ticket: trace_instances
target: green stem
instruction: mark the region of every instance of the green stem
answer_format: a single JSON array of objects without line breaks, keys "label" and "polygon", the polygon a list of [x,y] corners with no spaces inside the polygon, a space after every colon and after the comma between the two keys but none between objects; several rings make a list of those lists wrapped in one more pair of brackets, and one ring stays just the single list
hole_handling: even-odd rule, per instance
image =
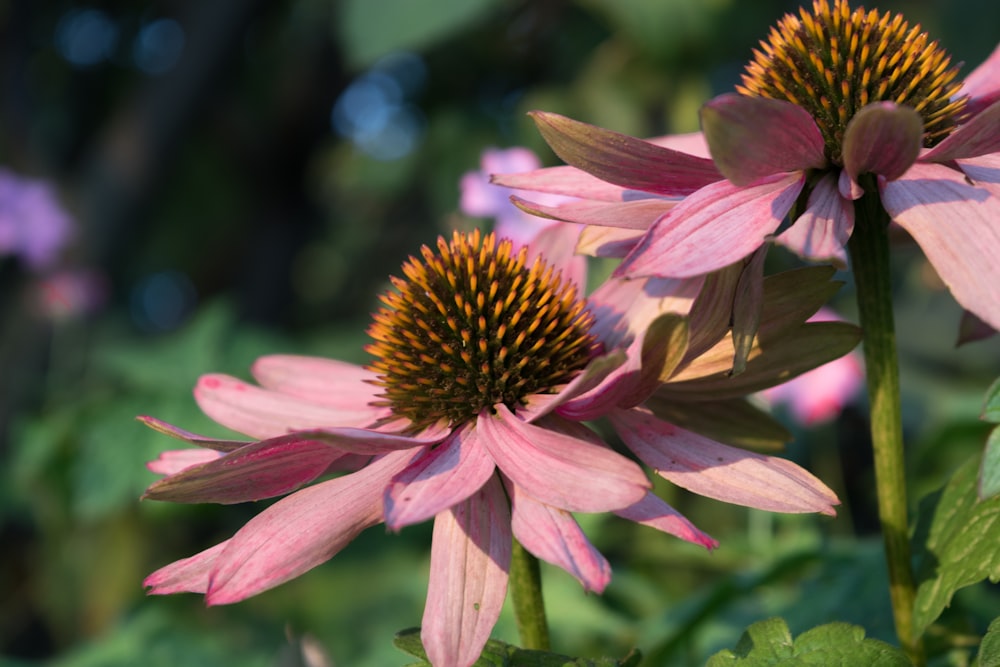
[{"label": "green stem", "polygon": [[521,642],[523,648],[539,650],[549,650],[550,646],[548,626],[546,621],[542,594],[539,561],[514,539],[509,580],[509,588],[511,592],[515,616]]},{"label": "green stem", "polygon": [[911,561],[908,525],[908,510],[901,414],[898,359],[895,337],[889,256],[888,227],[890,220],[881,203],[874,182],[864,183],[866,192],[855,204],[855,226],[848,245],[855,279],[864,353],[871,417],[871,427],[878,506],[884,541],[890,581],[890,593],[896,631],[901,645],[916,665],[924,665],[924,658],[920,638],[914,635],[913,612],[915,592]]}]

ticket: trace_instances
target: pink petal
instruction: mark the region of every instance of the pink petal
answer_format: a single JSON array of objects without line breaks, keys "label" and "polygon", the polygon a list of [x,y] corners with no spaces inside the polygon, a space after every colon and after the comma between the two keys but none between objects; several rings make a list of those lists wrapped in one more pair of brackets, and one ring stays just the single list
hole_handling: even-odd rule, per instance
[{"label": "pink petal", "polygon": [[612,423],[625,443],[638,457],[668,480],[697,494],[731,503],[770,511],[790,513],[817,512],[835,516],[833,506],[840,503],[835,494],[818,479],[792,462],[731,447],[663,422],[645,410],[634,409],[627,411],[616,411],[611,417]]},{"label": "pink petal", "polygon": [[244,440],[223,440],[195,434],[152,417],[139,415],[136,419],[152,429],[171,437],[185,441],[198,446],[224,452],[232,451],[249,443]]},{"label": "pink petal", "polygon": [[703,133],[699,131],[690,133],[676,134],[645,139],[650,143],[666,148],[696,156],[711,159],[711,155]]},{"label": "pink petal", "polygon": [[476,431],[468,426],[457,431],[454,435],[432,450],[426,451],[405,469],[395,476],[385,491],[385,519],[388,529],[397,531],[404,526],[420,522],[462,502],[480,489],[492,475],[495,468],[494,462],[480,442]]},{"label": "pink petal", "polygon": [[529,264],[539,258],[555,269],[563,280],[572,282],[577,288],[577,294],[582,297],[586,288],[587,276],[587,266],[586,259],[575,254],[577,241],[583,228],[577,225],[566,223],[545,223],[549,225],[538,231],[527,244]]},{"label": "pink petal", "polygon": [[514,416],[505,405],[495,405],[496,415],[480,414],[476,426],[481,440],[502,472],[534,498],[549,505],[574,512],[599,512],[627,507],[640,499],[651,485],[640,467],[612,450],[566,432],[572,428],[585,429],[567,422],[563,432],[526,423]]},{"label": "pink petal", "polygon": [[509,479],[506,486],[512,507],[512,517],[511,521],[514,537],[533,555],[563,569],[579,581],[586,591],[602,592],[611,579],[611,568],[607,561],[590,542],[570,513],[550,506],[533,499]]},{"label": "pink petal", "polygon": [[229,539],[208,549],[188,558],[176,561],[155,571],[144,580],[143,586],[149,589],[147,594],[158,595],[164,595],[185,592],[204,593],[208,590],[210,574],[218,558],[228,546]]},{"label": "pink petal", "polygon": [[1000,45],[998,45],[986,60],[974,69],[965,79],[963,85],[957,95],[967,95],[970,99],[967,105],[967,111],[971,113],[977,113],[1000,100]]},{"label": "pink petal", "polygon": [[576,397],[584,394],[598,386],[611,374],[626,361],[626,356],[623,351],[617,350],[609,354],[598,357],[592,360],[585,369],[570,382],[559,389],[557,393],[551,394],[535,394],[525,398],[525,404],[517,410],[518,418],[528,422],[533,422],[555,410],[560,406]]},{"label": "pink petal", "polygon": [[369,405],[382,390],[368,383],[378,377],[375,373],[361,366],[332,359],[291,355],[271,355],[258,358],[251,368],[252,375],[263,388],[302,399],[317,404],[345,411],[351,411],[360,413],[354,425],[364,425],[376,420],[387,412],[385,408],[374,408]]},{"label": "pink petal", "polygon": [[805,182],[804,173],[767,177],[748,187],[737,187],[726,180],[710,185],[690,196],[656,222],[638,245],[615,271],[616,276],[632,278],[646,276],[685,278],[700,275],[719,269],[744,258],[763,244],[769,234],[776,230],[793,205]]},{"label": "pink petal", "polygon": [[920,161],[944,163],[953,160],[976,157],[988,154],[1000,152],[1000,133],[997,129],[1000,125],[1000,100],[987,108],[963,124],[937,145],[921,156]]},{"label": "pink petal", "polygon": [[160,453],[157,459],[146,464],[147,469],[157,474],[171,475],[190,467],[215,460],[222,456],[222,453],[214,450],[189,448],[181,450],[171,450]]},{"label": "pink petal", "polygon": [[577,121],[552,113],[536,111],[530,113],[543,137],[558,156],[567,163],[610,183],[624,187],[669,196],[684,196],[720,179],[720,174],[711,160],[664,148],[646,141]]},{"label": "pink petal", "polygon": [[279,501],[251,520],[230,539],[224,551],[217,555],[205,599],[209,605],[233,603],[267,590],[296,577],[331,558],[364,529],[380,522],[382,517],[382,493],[390,478],[410,462],[414,452],[402,451],[385,455],[358,472],[302,489]]},{"label": "pink petal", "polygon": [[289,493],[319,476],[343,453],[326,443],[312,439],[302,434],[293,434],[253,443],[197,466],[189,468],[153,483],[142,498],[184,503],[216,503],[229,504],[259,500]]},{"label": "pink petal", "polygon": [[583,229],[576,250],[579,254],[597,257],[616,258],[623,258],[635,247],[643,236],[643,231],[631,230],[609,227],[588,226]]},{"label": "pink petal", "polygon": [[918,112],[910,107],[897,105],[890,102],[881,102],[864,106],[848,123],[843,140],[843,158],[844,170],[853,182],[857,182],[858,176],[865,173],[879,174],[889,180],[896,180],[915,162],[921,151],[923,132],[923,122]]},{"label": "pink petal", "polygon": [[[294,431],[326,427],[349,426],[362,427],[370,424],[370,413],[351,410],[336,409],[287,394],[272,391],[251,385],[229,376],[218,374],[212,374],[200,377],[194,393],[196,400],[203,411],[214,420],[231,429],[261,439],[284,434]],[[365,385],[359,385],[358,390],[367,394]]]},{"label": "pink petal", "polygon": [[629,507],[613,512],[618,516],[675,536],[681,539],[704,547],[711,550],[718,546],[718,542],[699,529],[680,513],[650,491],[640,502]]},{"label": "pink petal", "polygon": [[658,198],[639,199],[635,201],[612,203],[588,200],[567,203],[555,206],[544,206],[512,195],[512,201],[521,209],[530,214],[546,218],[585,225],[595,225],[645,230],[658,218],[676,205],[677,201]]},{"label": "pink petal", "polygon": [[513,174],[493,174],[490,181],[495,185],[523,191],[548,193],[595,201],[618,202],[628,201],[634,198],[649,197],[647,193],[609,183],[572,166],[557,166],[528,172]]},{"label": "pink petal", "polygon": [[749,97],[731,93],[718,96],[703,106],[701,110],[702,129],[713,159],[720,172],[734,185],[744,186],[771,175],[824,167],[827,163],[824,151],[824,140],[811,115],[799,106],[788,102],[760,97]]},{"label": "pink petal", "polygon": [[996,329],[1000,326],[1000,198],[986,189],[969,184],[963,174],[941,165],[919,164],[911,168],[903,178],[884,184],[882,191],[882,202],[892,218],[912,235],[959,303]]},{"label": "pink petal", "polygon": [[841,268],[846,268],[847,262],[846,245],[853,229],[854,221],[854,208],[852,202],[843,198],[838,190],[836,174],[828,173],[822,177],[810,194],[805,212],[784,232],[775,240],[800,256],[818,262],[829,261]]},{"label": "pink petal", "polygon": [[479,657],[499,616],[506,593],[512,541],[508,503],[499,480],[494,476],[477,494],[437,516],[434,523],[429,584],[421,631],[421,638],[429,660],[436,667],[470,667]]}]

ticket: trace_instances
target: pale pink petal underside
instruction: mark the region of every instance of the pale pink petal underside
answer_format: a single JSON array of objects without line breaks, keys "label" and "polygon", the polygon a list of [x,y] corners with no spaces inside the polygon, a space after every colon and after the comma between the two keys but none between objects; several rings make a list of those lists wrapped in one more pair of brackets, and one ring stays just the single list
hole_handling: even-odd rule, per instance
[{"label": "pale pink petal underside", "polygon": [[852,202],[842,197],[837,186],[837,175],[827,173],[816,185],[809,197],[805,212],[785,231],[776,238],[777,242],[787,247],[801,257],[820,262],[829,261],[842,268],[846,268],[847,262],[846,245],[853,229],[854,221],[854,208]]},{"label": "pale pink petal underside", "polygon": [[366,413],[365,417],[359,417],[359,423],[366,418],[373,421],[385,412],[385,408],[373,408],[369,404],[382,390],[367,382],[376,378],[375,373],[359,365],[332,359],[293,355],[269,355],[257,359],[250,370],[262,387],[336,409]]},{"label": "pale pink petal underside", "polygon": [[555,206],[546,206],[529,201],[513,195],[510,200],[522,210],[536,216],[585,225],[595,225],[637,230],[645,230],[658,218],[676,205],[677,201],[659,198],[649,198],[626,202],[612,203],[588,200],[563,204]]},{"label": "pale pink petal underside", "polygon": [[209,462],[217,459],[223,455],[221,452],[209,449],[201,449],[190,448],[181,450],[172,450],[161,452],[158,458],[146,464],[147,469],[157,474],[166,475],[171,475],[193,466]]},{"label": "pale pink petal underside", "polygon": [[747,187],[738,187],[724,180],[710,185],[690,196],[656,222],[614,273],[619,276],[633,278],[647,276],[686,278],[708,273],[743,259],[763,244],[768,236],[777,229],[797,198],[804,184],[804,175],[798,173],[764,178]]},{"label": "pale pink petal underside", "polygon": [[427,451],[405,469],[395,476],[385,490],[385,519],[388,529],[395,530],[425,520],[463,501],[481,488],[493,473],[495,467],[492,459],[479,441],[475,429],[466,426],[434,449]]},{"label": "pale pink petal underside", "polygon": [[576,252],[583,255],[606,258],[623,258],[635,247],[643,235],[643,231],[611,227],[587,226],[582,231],[577,245]]},{"label": "pale pink petal underside", "polygon": [[490,181],[495,185],[523,191],[562,195],[581,199],[608,202],[622,202],[638,197],[649,197],[649,193],[628,189],[602,180],[575,167],[563,165],[526,172],[510,174],[493,174]]},{"label": "pale pink petal underside", "polygon": [[561,568],[579,581],[586,591],[602,592],[611,578],[611,568],[607,561],[590,542],[570,513],[537,501],[508,480],[506,485],[512,506],[512,528],[514,536],[525,549],[537,557]]},{"label": "pale pink petal underside", "polygon": [[436,667],[470,667],[479,657],[499,616],[505,598],[510,564],[512,540],[508,502],[498,478],[493,477],[480,491],[458,505],[439,514],[434,523],[428,591],[421,629],[421,638],[429,660]]},{"label": "pale pink petal underside", "polygon": [[941,165],[917,164],[902,178],[884,185],[881,199],[892,218],[913,236],[953,295],[960,304],[996,329],[1000,328],[1000,207],[1000,199],[989,190],[969,184],[963,174]]},{"label": "pale pink petal underside", "polygon": [[227,540],[195,555],[169,564],[157,570],[148,576],[143,582],[143,586],[149,589],[147,594],[162,595],[186,592],[200,593],[204,594],[208,589],[210,574],[215,564],[216,560],[229,544]]},{"label": "pale pink petal underside", "polygon": [[971,113],[977,113],[1000,100],[1000,45],[998,45],[989,56],[966,77],[958,94],[970,97],[966,110]]},{"label": "pale pink petal underside", "polygon": [[731,93],[717,96],[701,108],[701,123],[705,138],[713,159],[719,170],[730,182],[740,186],[748,185],[761,178],[781,173],[796,172],[812,168],[820,168],[826,165],[823,137],[811,115],[802,108],[789,102],[761,97],[751,97]]},{"label": "pale pink petal underside", "polygon": [[331,558],[364,529],[380,522],[382,518],[382,493],[392,476],[408,464],[414,452],[402,451],[388,454],[374,461],[360,471],[302,489],[277,502],[252,519],[230,539],[226,549],[217,556],[206,596],[208,605],[234,603],[274,587],[296,577]]},{"label": "pale pink petal underside", "polygon": [[482,443],[486,446],[500,470],[533,497],[540,501],[558,508],[576,512],[598,512],[627,507],[642,498],[650,484],[641,468],[633,462],[610,449],[568,434],[526,423],[517,418],[504,405],[498,404],[495,415],[481,414],[476,425]]},{"label": "pale pink petal underside", "polygon": [[713,549],[718,546],[718,542],[692,524],[689,520],[668,504],[650,491],[641,501],[629,507],[613,512],[618,516],[675,536],[688,542],[702,546],[708,549]]},{"label": "pale pink petal underside", "polygon": [[787,460],[746,451],[719,443],[700,435],[679,428],[660,420],[645,410],[634,409],[613,413],[612,422],[625,443],[638,457],[668,480],[697,494],[731,503],[770,511],[790,513],[818,512],[834,516],[834,505],[839,504],[837,497],[826,485],[802,468]]},{"label": "pale pink petal underside", "polygon": [[861,174],[871,173],[883,176],[888,180],[894,180],[902,175],[916,160],[920,153],[923,134],[923,122],[920,115],[910,107],[887,102],[880,102],[865,106],[848,122],[843,141],[843,158],[844,170],[855,183]]}]

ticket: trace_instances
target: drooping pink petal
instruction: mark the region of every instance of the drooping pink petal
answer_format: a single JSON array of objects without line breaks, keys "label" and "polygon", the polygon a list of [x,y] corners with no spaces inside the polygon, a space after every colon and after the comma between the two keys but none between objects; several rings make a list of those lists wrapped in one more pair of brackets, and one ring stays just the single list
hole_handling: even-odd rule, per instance
[{"label": "drooping pink petal", "polygon": [[884,206],[893,219],[911,234],[959,303],[996,329],[1000,327],[1000,223],[1000,199],[987,189],[969,184],[962,173],[941,165],[917,164],[902,178],[884,185],[881,193]]},{"label": "drooping pink petal", "polygon": [[[238,432],[261,439],[285,434],[292,431],[326,427],[348,426],[363,427],[371,424],[369,412],[339,409],[302,399],[291,395],[268,390],[246,383],[236,378],[220,374],[209,374],[201,377],[194,391],[195,398],[202,410],[215,421]],[[364,387],[359,387],[359,391],[365,392]]]},{"label": "drooping pink petal", "polygon": [[854,221],[854,208],[852,203],[841,196],[837,186],[837,175],[830,173],[823,176],[810,194],[805,212],[786,230],[775,240],[800,256],[818,262],[829,261],[841,268],[846,268],[847,262],[846,245],[853,229]]},{"label": "drooping pink petal", "polygon": [[641,468],[633,462],[610,449],[567,433],[526,423],[514,416],[505,405],[495,405],[496,415],[485,413],[479,416],[476,426],[480,439],[502,472],[534,498],[549,505],[573,512],[599,512],[627,507],[640,499],[651,486]]},{"label": "drooping pink petal", "polygon": [[585,225],[595,225],[630,229],[645,230],[658,218],[676,205],[677,201],[654,197],[626,202],[612,203],[589,200],[584,200],[553,206],[546,206],[529,201],[513,195],[511,200],[522,210],[536,216]]},{"label": "drooping pink petal", "polygon": [[1000,100],[1000,45],[998,45],[986,60],[976,67],[965,79],[962,88],[958,91],[959,96],[968,96],[967,112],[975,114]]},{"label": "drooping pink petal", "polygon": [[522,191],[562,195],[581,199],[619,203],[637,198],[649,197],[648,193],[611,184],[573,166],[557,166],[522,173],[504,174],[493,174],[490,181],[495,185]]},{"label": "drooping pink petal", "polygon": [[473,496],[436,516],[434,524],[428,592],[421,628],[421,639],[429,660],[436,667],[470,667],[479,657],[499,616],[505,598],[510,564],[512,539],[508,503],[499,480],[495,476]]},{"label": "drooping pink petal", "polygon": [[181,450],[171,450],[160,453],[158,458],[146,464],[147,469],[157,474],[166,475],[171,475],[193,466],[209,462],[217,459],[223,455],[221,452],[209,449],[202,449],[189,448]]},{"label": "drooping pink petal", "polygon": [[223,452],[232,451],[246,445],[250,441],[238,440],[218,439],[200,435],[185,430],[150,416],[140,416],[136,419],[152,429],[169,436],[201,447]]},{"label": "drooping pink petal", "polygon": [[777,229],[800,193],[805,181],[804,174],[795,173],[764,178],[747,187],[736,186],[725,180],[708,186],[688,197],[656,222],[615,272],[616,276],[633,278],[645,276],[684,278],[700,275],[729,265],[747,256],[763,244],[767,236]]},{"label": "drooping pink petal", "polygon": [[602,592],[610,580],[611,570],[609,563],[590,542],[570,513],[537,501],[507,479],[506,487],[511,503],[511,525],[514,536],[524,548],[535,556],[561,568],[579,581],[586,591]]},{"label": "drooping pink petal", "polygon": [[480,442],[476,430],[468,426],[460,429],[436,448],[425,452],[405,469],[395,476],[385,491],[385,521],[388,529],[397,531],[404,526],[423,521],[463,501],[481,488],[492,475],[495,468],[494,462]]},{"label": "drooping pink petal", "polygon": [[701,110],[702,129],[713,159],[720,172],[734,185],[745,186],[770,175],[824,167],[827,162],[824,152],[824,140],[812,116],[800,106],[784,101],[760,97],[751,97],[731,93],[718,96],[704,105]]},{"label": "drooping pink petal", "polygon": [[360,412],[356,425],[360,425],[363,419],[376,420],[387,412],[386,408],[373,408],[369,404],[381,390],[367,382],[376,378],[375,373],[361,366],[333,359],[294,355],[268,355],[257,359],[251,369],[253,376],[263,388],[300,398],[310,402],[340,410]]},{"label": "drooping pink petal", "polygon": [[148,576],[143,582],[143,586],[149,589],[147,594],[156,595],[164,595],[185,592],[204,593],[208,590],[210,574],[219,555],[223,553],[229,543],[229,539],[188,558],[173,562],[157,570]]},{"label": "drooping pink petal", "polygon": [[588,226],[583,229],[575,252],[582,255],[611,258],[623,258],[636,246],[643,235],[642,231],[610,227]]},{"label": "drooping pink petal", "polygon": [[959,159],[977,157],[983,155],[1000,152],[1000,132],[996,131],[1000,123],[1000,101],[997,101],[969,120],[958,127],[955,131],[934,147],[921,156],[921,161],[942,163]]},{"label": "drooping pink petal", "polygon": [[865,173],[878,174],[888,180],[894,180],[902,175],[915,162],[921,151],[923,132],[923,122],[919,113],[910,107],[887,102],[868,104],[855,114],[848,124],[843,139],[843,160],[844,170],[853,181],[857,182],[858,176]]},{"label": "drooping pink petal", "polygon": [[711,550],[718,546],[718,542],[695,526],[685,517],[650,491],[642,500],[632,506],[613,512],[618,516],[672,535],[691,543],[699,545]]},{"label": "drooping pink petal", "polygon": [[382,518],[382,493],[392,476],[408,464],[415,452],[401,451],[388,454],[376,460],[360,471],[302,489],[282,499],[252,519],[231,538],[222,552],[216,555],[206,594],[206,602],[210,605],[233,603],[267,590],[298,576],[331,558],[364,529],[380,522]]},{"label": "drooping pink petal", "polygon": [[343,453],[326,443],[297,433],[248,444],[241,448],[154,482],[146,491],[142,498],[183,503],[217,503],[228,504],[260,500],[288,493],[317,478]]},{"label": "drooping pink petal", "polygon": [[638,457],[668,480],[695,493],[727,502],[770,511],[790,513],[818,512],[835,516],[834,506],[840,502],[828,487],[804,469],[787,460],[746,451],[719,443],[700,435],[679,428],[658,419],[646,410],[617,411],[611,415],[612,422],[623,441]]},{"label": "drooping pink petal", "polygon": [[646,141],[577,121],[552,113],[535,111],[530,113],[543,137],[557,155],[568,164],[608,182],[624,187],[669,196],[684,196],[720,179],[720,174],[712,160],[661,147]]}]

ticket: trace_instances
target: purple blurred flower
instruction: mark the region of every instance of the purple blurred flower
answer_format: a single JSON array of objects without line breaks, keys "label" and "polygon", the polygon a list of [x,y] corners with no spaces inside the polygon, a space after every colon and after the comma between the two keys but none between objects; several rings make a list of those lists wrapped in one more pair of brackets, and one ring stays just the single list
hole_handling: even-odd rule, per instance
[{"label": "purple blurred flower", "polygon": [[7,169],[0,168],[0,254],[18,255],[32,270],[44,270],[52,265],[74,232],[72,219],[58,201],[55,190],[49,182],[21,177]]}]

